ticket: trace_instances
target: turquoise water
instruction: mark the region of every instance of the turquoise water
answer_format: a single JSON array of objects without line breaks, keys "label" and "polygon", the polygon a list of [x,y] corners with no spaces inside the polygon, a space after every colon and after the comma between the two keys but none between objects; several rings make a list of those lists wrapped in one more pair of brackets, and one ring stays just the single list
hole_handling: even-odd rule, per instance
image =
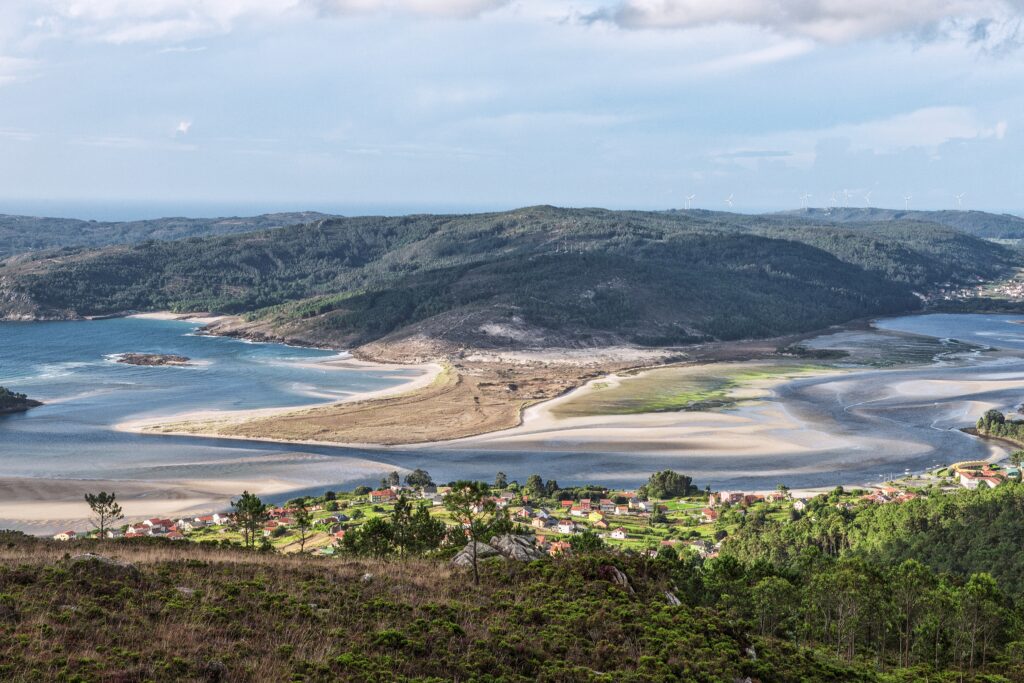
[{"label": "turquoise water", "polygon": [[[340,357],[336,352],[248,342],[227,338],[196,335],[197,325],[189,322],[125,318],[77,322],[0,323],[0,383],[44,402],[43,406],[24,413],[0,417],[0,476],[149,479],[218,476],[203,469],[219,459],[238,457],[237,444],[226,448],[208,440],[177,440],[115,432],[111,426],[129,419],[207,409],[231,410],[316,404],[361,392],[393,387],[419,374],[413,370],[360,370],[329,368],[320,363]],[[177,354],[189,357],[195,365],[151,367],[115,363],[115,355],[129,352]]]}]

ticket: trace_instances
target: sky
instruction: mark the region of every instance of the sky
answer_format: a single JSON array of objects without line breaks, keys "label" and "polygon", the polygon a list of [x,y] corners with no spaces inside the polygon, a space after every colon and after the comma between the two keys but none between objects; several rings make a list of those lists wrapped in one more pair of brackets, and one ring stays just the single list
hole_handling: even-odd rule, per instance
[{"label": "sky", "polygon": [[1024,213],[1024,0],[34,0],[0,2],[0,213],[44,213],[95,218],[228,214],[304,209],[351,213],[501,209],[537,204],[652,209],[691,207],[717,210],[758,211],[827,204],[938,209],[962,208]]}]

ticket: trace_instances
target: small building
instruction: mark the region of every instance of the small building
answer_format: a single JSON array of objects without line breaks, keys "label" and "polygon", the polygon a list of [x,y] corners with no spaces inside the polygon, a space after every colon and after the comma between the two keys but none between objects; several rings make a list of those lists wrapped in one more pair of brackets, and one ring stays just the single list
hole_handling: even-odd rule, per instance
[{"label": "small building", "polygon": [[600,511],[607,514],[611,514],[615,512],[616,505],[614,503],[611,499],[603,498],[605,499],[600,499],[599,505],[600,507]]},{"label": "small building", "polygon": [[614,509],[614,513],[612,514],[619,515],[628,515],[631,509],[626,505],[616,505]]},{"label": "small building", "polygon": [[562,534],[574,534],[576,531],[576,524],[571,520],[560,520],[557,525],[557,531]]},{"label": "small building", "polygon": [[69,541],[74,540],[78,537],[77,533],[73,530],[67,530],[54,535],[52,539],[59,541]]},{"label": "small building", "polygon": [[380,490],[371,491],[369,495],[369,499],[371,503],[383,503],[392,502],[397,499],[397,495],[395,491],[390,489],[382,489]]},{"label": "small building", "polygon": [[625,529],[621,527],[618,527],[610,532],[610,537],[617,540],[625,540],[627,537],[627,533]]},{"label": "small building", "polygon": [[712,523],[717,521],[719,517],[719,512],[711,508],[705,507],[701,512],[701,521],[705,523]]},{"label": "small building", "polygon": [[571,544],[566,541],[552,541],[548,546],[548,555],[554,556],[569,552],[571,549]]},{"label": "small building", "polygon": [[960,485],[965,488],[973,490],[978,488],[983,485],[989,488],[996,488],[1002,481],[1002,477],[993,471],[985,469],[981,471],[959,470],[959,477]]},{"label": "small building", "polygon": [[792,507],[795,511],[802,512],[806,508],[806,504],[804,500],[798,499],[793,502]]}]

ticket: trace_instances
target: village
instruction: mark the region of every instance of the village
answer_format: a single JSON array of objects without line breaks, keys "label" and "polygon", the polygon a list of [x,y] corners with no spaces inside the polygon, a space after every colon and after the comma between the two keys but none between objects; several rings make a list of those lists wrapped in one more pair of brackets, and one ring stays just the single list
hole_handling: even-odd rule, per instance
[{"label": "village", "polygon": [[[857,505],[900,504],[922,496],[944,494],[961,489],[994,488],[1009,480],[1020,480],[1020,470],[1012,464],[998,465],[983,461],[967,461],[867,488],[793,491],[781,486],[769,492],[707,491],[661,500],[650,499],[636,490],[613,490],[597,487],[554,489],[521,486],[516,482],[498,481],[476,512],[482,512],[485,505],[500,515],[506,515],[518,534],[532,535],[537,549],[552,556],[572,552],[574,539],[587,536],[610,548],[655,556],[670,547],[677,556],[688,551],[702,558],[715,557],[724,540],[752,513],[761,513],[776,520],[796,519],[811,506],[827,503],[850,511]],[[327,492],[321,496],[293,500],[281,506],[267,506],[261,532],[263,549],[284,553],[303,552],[327,556],[341,554],[345,536],[371,519],[389,516],[400,498],[428,509],[429,514],[453,530],[461,524],[443,504],[452,488],[433,484],[424,471],[400,485],[396,472],[375,491],[363,485],[350,492]],[[226,512],[175,519],[148,519],[103,531],[107,539],[149,538],[230,546],[240,544],[243,538],[233,513]],[[85,531],[66,530],[53,536],[54,540],[67,541],[100,536],[98,530]],[[305,527],[295,521],[299,505],[310,514]]]}]

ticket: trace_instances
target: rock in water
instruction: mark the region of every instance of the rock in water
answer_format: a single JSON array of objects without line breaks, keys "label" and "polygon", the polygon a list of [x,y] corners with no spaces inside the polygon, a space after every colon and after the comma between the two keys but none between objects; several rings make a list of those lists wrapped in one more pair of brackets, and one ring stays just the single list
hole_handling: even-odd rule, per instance
[{"label": "rock in water", "polygon": [[168,354],[125,353],[120,355],[117,362],[134,365],[145,366],[184,365],[188,365],[191,359],[187,357],[178,355]]}]

